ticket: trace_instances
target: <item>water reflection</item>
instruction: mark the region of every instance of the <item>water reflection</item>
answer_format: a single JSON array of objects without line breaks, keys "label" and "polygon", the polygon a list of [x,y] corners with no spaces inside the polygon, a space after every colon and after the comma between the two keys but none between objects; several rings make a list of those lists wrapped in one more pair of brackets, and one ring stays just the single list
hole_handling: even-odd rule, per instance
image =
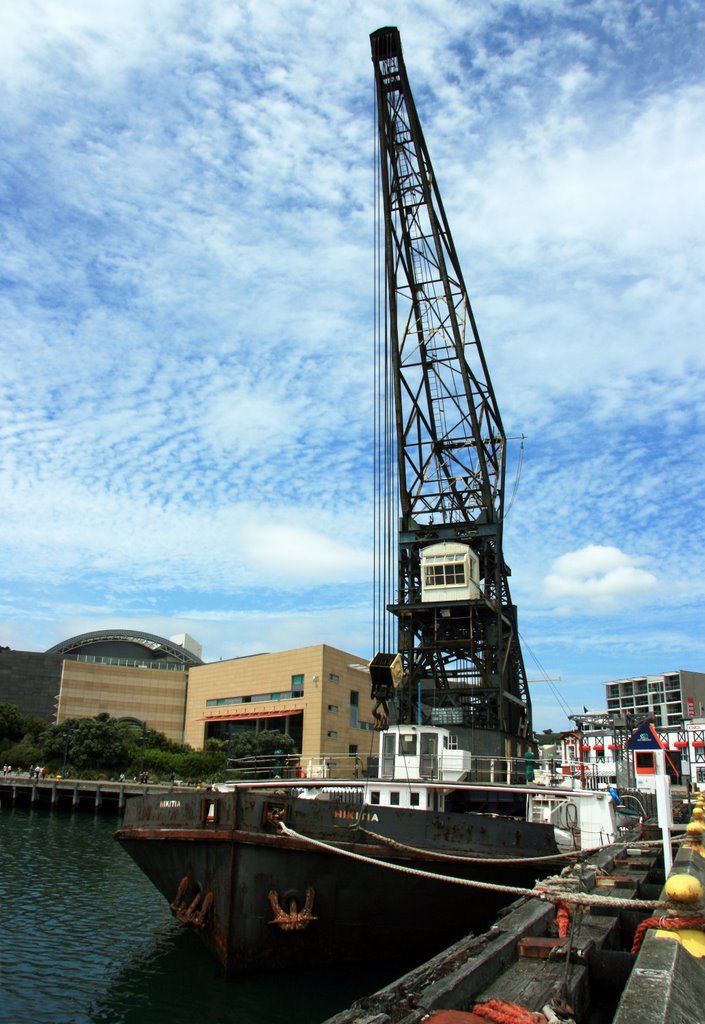
[{"label": "water reflection", "polygon": [[112,837],[117,823],[115,817],[19,809],[0,809],[0,905],[13,908],[3,928],[2,1019],[15,1024],[191,1024],[318,1024],[356,999],[379,988],[400,972],[391,966],[329,969],[284,975],[258,975],[226,980],[217,964],[192,934],[174,921],[165,902]]}]

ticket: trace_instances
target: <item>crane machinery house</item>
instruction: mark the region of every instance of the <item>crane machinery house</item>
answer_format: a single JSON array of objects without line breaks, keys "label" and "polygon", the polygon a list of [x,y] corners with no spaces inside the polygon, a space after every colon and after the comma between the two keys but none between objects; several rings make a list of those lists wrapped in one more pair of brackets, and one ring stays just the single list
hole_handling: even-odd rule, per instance
[{"label": "crane machinery house", "polygon": [[422,580],[422,602],[436,602],[478,599],[481,595],[479,581],[479,560],[477,554],[467,545],[456,542],[443,542],[424,547],[421,554]]}]

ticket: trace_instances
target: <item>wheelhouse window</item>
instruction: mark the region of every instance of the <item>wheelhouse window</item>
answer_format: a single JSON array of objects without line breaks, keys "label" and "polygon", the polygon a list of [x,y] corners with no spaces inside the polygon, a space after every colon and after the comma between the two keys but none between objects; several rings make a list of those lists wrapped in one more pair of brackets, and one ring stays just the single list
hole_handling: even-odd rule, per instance
[{"label": "wheelhouse window", "polygon": [[401,734],[399,738],[399,752],[401,756],[412,757],[416,756],[417,752],[417,738],[416,734]]}]

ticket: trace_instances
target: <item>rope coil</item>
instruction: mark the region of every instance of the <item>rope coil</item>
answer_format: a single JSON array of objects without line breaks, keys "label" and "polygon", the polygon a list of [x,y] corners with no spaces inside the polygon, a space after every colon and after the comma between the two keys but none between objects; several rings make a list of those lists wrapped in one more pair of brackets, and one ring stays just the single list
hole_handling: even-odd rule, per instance
[{"label": "rope coil", "polygon": [[541,1012],[528,1010],[515,1003],[496,999],[490,999],[483,1003],[474,1004],[471,1011],[474,1015],[495,1024],[547,1024],[547,1017]]},{"label": "rope coil", "polygon": [[698,915],[680,915],[653,917],[648,918],[639,924],[636,930],[631,952],[636,954],[641,947],[647,931],[653,929],[672,931],[694,930],[705,931],[705,917]]}]

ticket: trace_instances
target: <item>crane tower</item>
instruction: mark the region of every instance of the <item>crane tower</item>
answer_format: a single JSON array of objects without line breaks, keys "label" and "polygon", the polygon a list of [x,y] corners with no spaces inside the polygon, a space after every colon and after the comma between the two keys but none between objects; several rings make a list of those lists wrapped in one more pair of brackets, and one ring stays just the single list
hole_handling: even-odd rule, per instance
[{"label": "crane tower", "polygon": [[[379,580],[389,579],[392,584],[375,583],[388,620],[396,624],[395,654],[377,654],[371,663],[372,693],[379,703],[382,728],[388,713],[402,721],[447,725],[455,732],[470,730],[476,753],[522,754],[531,738],[530,698],[502,547],[506,439],[475,321],[406,73],[398,29],[382,28],[371,35],[377,106],[378,192],[384,257],[380,258],[379,375],[376,442],[380,516],[376,560],[396,560],[396,567],[376,571]],[[388,670],[394,661],[396,678]]]}]

